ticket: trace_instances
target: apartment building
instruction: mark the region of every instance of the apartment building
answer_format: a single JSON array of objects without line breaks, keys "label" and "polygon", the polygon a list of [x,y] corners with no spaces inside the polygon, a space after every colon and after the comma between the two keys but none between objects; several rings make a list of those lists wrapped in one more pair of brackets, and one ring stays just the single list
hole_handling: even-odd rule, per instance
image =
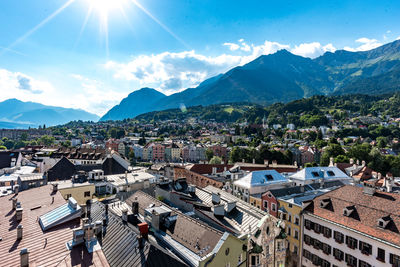
[{"label": "apartment building", "polygon": [[396,194],[378,191],[371,187],[359,187],[347,185],[315,198],[305,210],[303,224],[303,245],[301,266],[322,266],[326,267],[345,266],[363,267],[382,266],[400,266],[400,195]]}]

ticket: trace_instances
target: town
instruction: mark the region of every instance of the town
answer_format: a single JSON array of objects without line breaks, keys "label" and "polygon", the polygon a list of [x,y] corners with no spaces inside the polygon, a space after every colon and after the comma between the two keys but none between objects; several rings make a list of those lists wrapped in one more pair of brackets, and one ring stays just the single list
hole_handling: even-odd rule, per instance
[{"label": "town", "polygon": [[[8,266],[26,266],[30,262],[52,265],[61,260],[67,265],[80,260],[84,265],[89,258],[95,265],[130,266],[135,262],[148,266],[160,266],[166,263],[180,266],[400,266],[399,228],[398,210],[400,206],[400,159],[397,155],[400,117],[363,115],[357,112],[346,111],[349,117],[343,121],[325,113],[324,125],[301,127],[292,122],[285,125],[274,123],[270,116],[253,121],[225,122],[192,118],[145,121],[138,120],[110,121],[94,123],[77,121],[61,126],[24,130],[12,129],[0,130],[2,148],[0,152],[1,224],[12,226],[0,232],[2,260]],[[362,133],[358,136],[345,135],[352,132]]]}]

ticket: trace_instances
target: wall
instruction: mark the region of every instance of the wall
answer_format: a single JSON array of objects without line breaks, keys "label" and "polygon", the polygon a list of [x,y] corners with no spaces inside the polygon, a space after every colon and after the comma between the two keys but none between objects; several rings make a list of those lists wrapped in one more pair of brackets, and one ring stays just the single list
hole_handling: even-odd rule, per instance
[{"label": "wall", "polygon": [[[77,201],[79,205],[86,205],[86,201],[92,198],[95,193],[95,185],[93,184],[88,184],[90,185],[70,187],[59,189],[60,192],[64,199],[68,199],[67,196],[69,194]],[[84,193],[86,192],[90,192],[89,196],[85,198]]]}]

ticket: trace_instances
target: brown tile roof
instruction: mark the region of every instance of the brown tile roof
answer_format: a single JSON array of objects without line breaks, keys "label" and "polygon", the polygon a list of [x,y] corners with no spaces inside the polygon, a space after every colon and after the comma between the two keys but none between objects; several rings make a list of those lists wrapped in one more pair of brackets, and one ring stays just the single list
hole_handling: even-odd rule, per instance
[{"label": "brown tile roof", "polygon": [[[193,252],[200,256],[204,256],[212,251],[222,237],[223,233],[202,223],[201,222],[183,214],[179,211],[173,210],[171,215],[178,215],[177,219],[173,229],[167,229],[166,233],[170,235],[175,240],[182,244]],[[125,201],[130,207],[135,198],[139,203],[139,213],[144,216],[144,210],[152,204],[159,206],[163,205],[168,207],[166,204],[140,191],[138,191]],[[208,246],[209,248],[205,252],[205,254],[200,254],[200,250]],[[198,241],[198,246],[195,245]]]},{"label": "brown tile roof", "polygon": [[[317,216],[345,226],[350,228],[400,246],[400,195],[378,191],[372,196],[363,193],[363,188],[355,186],[347,185],[327,193],[318,197],[313,200],[313,204],[308,206],[307,211]],[[378,219],[390,215],[392,222],[388,225],[387,229],[382,229],[378,227]],[[354,205],[356,210],[356,216],[347,217],[343,215],[343,208]],[[320,208],[320,200],[330,198],[332,205],[332,209]]]},{"label": "brown tile roof", "polygon": [[[72,230],[80,225],[79,220],[74,220],[60,225],[43,232],[38,221],[38,217],[62,205],[65,201],[59,192],[52,194],[52,186],[48,185],[20,192],[17,196],[11,195],[0,197],[0,236],[2,240],[0,243],[1,266],[19,266],[20,262],[20,250],[27,247],[29,251],[29,261],[31,266],[109,266],[102,250],[89,254],[84,246],[75,247],[72,251],[67,250],[66,243],[72,239]],[[12,199],[16,196],[23,209],[23,216],[21,222],[16,221],[15,211],[12,208]],[[23,238],[19,242],[17,239],[17,227],[20,223],[23,227]],[[51,202],[54,196],[54,203]]]},{"label": "brown tile roof", "polygon": [[199,174],[211,174],[212,172],[213,167],[215,167],[217,168],[217,172],[219,173],[224,171],[224,167],[226,167],[226,170],[229,170],[234,165],[226,164],[194,164],[189,170]]}]

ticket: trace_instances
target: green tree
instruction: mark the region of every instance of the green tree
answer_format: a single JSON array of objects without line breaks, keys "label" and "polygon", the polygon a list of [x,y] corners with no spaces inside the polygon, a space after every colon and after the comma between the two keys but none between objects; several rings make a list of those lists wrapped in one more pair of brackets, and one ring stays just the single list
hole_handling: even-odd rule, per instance
[{"label": "green tree", "polygon": [[50,146],[54,144],[55,140],[56,139],[52,136],[45,135],[41,136],[38,140],[38,142],[42,145],[46,146]]},{"label": "green tree", "polygon": [[208,162],[209,161],[213,158],[214,154],[214,153],[209,147],[205,152]]},{"label": "green tree", "polygon": [[209,164],[221,164],[222,160],[221,158],[217,156],[213,156],[209,162]]}]

